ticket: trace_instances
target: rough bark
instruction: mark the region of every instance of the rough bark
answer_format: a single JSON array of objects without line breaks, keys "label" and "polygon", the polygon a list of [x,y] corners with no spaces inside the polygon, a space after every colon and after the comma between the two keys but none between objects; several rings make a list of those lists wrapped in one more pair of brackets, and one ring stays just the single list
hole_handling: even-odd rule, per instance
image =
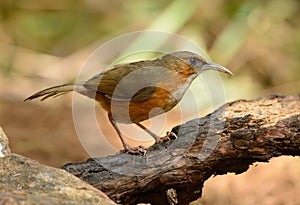
[{"label": "rough bark", "polygon": [[63,168],[102,191],[115,201],[122,204],[135,204],[139,202],[146,202],[154,204],[167,204],[172,200],[171,193],[176,192],[177,196],[174,200],[178,200],[178,204],[187,204],[201,196],[204,181],[213,175],[225,174],[230,171],[238,174],[246,171],[253,162],[267,162],[270,158],[285,155],[300,156],[300,95],[294,96],[283,96],[273,95],[267,97],[249,101],[240,100],[226,104],[214,112],[200,119],[195,119],[172,129],[179,137],[167,145],[155,145],[149,148],[146,156],[135,156],[123,153],[103,158],[89,159],[85,162],[66,164]]}]

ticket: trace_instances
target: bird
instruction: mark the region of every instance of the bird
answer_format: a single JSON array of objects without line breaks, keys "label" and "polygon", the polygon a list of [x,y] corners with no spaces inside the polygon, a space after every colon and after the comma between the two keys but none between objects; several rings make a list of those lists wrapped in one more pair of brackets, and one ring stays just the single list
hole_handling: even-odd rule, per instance
[{"label": "bird", "polygon": [[95,100],[107,111],[108,119],[118,135],[124,148],[124,152],[132,154],[146,153],[146,148],[141,145],[137,147],[130,146],[125,140],[124,135],[118,127],[118,123],[130,124],[134,123],[155,139],[155,143],[159,143],[172,137],[176,138],[175,134],[168,131],[165,137],[160,137],[142,124],[141,122],[169,111],[178,104],[193,81],[198,76],[203,72],[209,70],[213,70],[225,73],[229,75],[233,75],[231,71],[220,65],[209,61],[194,52],[188,51],[175,51],[177,52],[168,53],[152,60],[144,60],[115,65],[106,70],[95,75],[86,81],[74,82],[59,85],[42,90],[28,97],[24,101],[32,100],[39,97],[42,101],[50,97],[56,97],[74,91]]}]

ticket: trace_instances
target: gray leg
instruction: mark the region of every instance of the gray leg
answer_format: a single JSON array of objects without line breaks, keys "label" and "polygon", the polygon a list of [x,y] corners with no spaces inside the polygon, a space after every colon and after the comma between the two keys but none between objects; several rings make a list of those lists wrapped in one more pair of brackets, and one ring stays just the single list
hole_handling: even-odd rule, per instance
[{"label": "gray leg", "polygon": [[115,120],[113,120],[111,115],[109,113],[108,117],[110,121],[117,133],[120,139],[125,150],[125,152],[133,154],[137,154],[142,153],[144,156],[146,153],[146,148],[142,146],[134,147],[132,147],[126,143],[126,142],[123,135],[119,129]]},{"label": "gray leg", "polygon": [[160,137],[156,134],[154,133],[143,125],[141,123],[137,122],[138,123],[134,123],[144,130],[155,139],[155,143],[158,143],[168,141],[172,138],[175,138],[176,140],[177,137],[175,133],[171,132],[167,132],[165,137]]}]

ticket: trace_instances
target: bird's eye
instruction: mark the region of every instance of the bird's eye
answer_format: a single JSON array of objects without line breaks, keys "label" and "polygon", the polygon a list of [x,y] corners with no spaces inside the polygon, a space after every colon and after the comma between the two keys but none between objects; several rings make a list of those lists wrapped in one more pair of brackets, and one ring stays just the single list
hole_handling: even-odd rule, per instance
[{"label": "bird's eye", "polygon": [[193,57],[192,58],[188,58],[188,63],[192,66],[193,66],[197,65],[198,61],[198,60]]}]

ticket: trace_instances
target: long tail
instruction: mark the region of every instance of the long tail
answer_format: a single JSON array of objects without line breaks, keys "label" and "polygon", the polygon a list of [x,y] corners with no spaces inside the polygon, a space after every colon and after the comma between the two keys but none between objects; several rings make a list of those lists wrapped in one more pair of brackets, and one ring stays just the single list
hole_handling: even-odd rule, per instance
[{"label": "long tail", "polygon": [[50,97],[57,97],[61,95],[65,94],[72,91],[78,91],[84,89],[83,84],[79,83],[68,83],[66,84],[60,85],[48,88],[40,91],[32,95],[24,100],[25,101],[32,100],[36,98],[42,97],[41,100],[42,101]]}]

